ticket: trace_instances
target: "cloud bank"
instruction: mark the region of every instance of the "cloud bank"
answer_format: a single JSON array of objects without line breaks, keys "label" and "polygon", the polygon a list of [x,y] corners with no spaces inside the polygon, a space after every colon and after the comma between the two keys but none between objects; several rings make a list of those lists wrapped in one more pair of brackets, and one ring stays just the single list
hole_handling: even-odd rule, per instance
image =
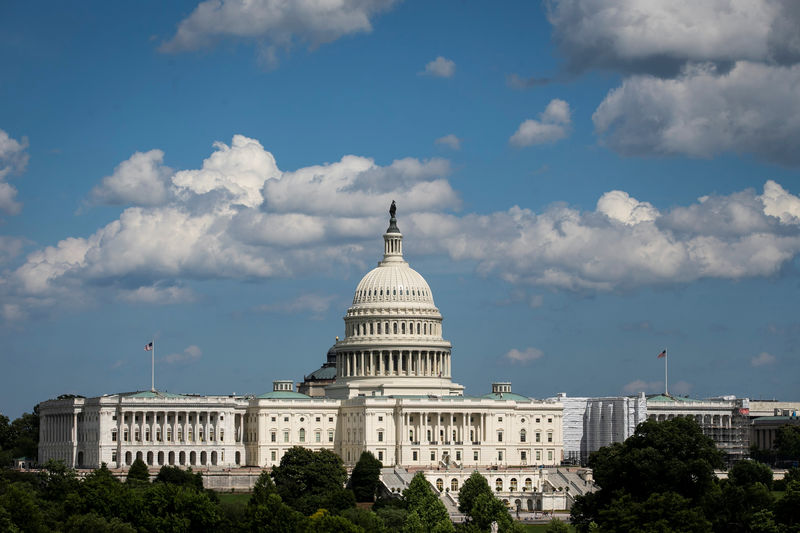
[{"label": "cloud bank", "polygon": [[553,142],[563,139],[568,135],[571,123],[571,116],[569,104],[561,99],[553,99],[540,115],[539,120],[529,119],[523,122],[509,140],[510,144],[521,147]]},{"label": "cloud bank", "polygon": [[0,210],[12,215],[16,215],[21,211],[22,205],[16,201],[17,189],[5,181],[9,175],[23,172],[28,162],[29,156],[27,152],[28,144],[28,139],[23,137],[21,141],[18,141],[9,136],[4,130],[0,129]]},{"label": "cloud bank", "polygon": [[[131,204],[115,219],[88,236],[74,236],[35,250],[0,275],[0,290],[7,318],[27,316],[29,308],[57,306],[60,301],[75,305],[106,293],[132,303],[159,305],[192,301],[198,297],[187,283],[211,279],[247,280],[326,275],[354,266],[359,272],[374,259],[376,237],[386,224],[386,206],[397,199],[404,232],[413,236],[415,251],[473,263],[479,275],[498,277],[522,288],[531,286],[580,292],[626,290],[645,286],[689,283],[702,278],[735,279],[776,276],[800,254],[800,198],[773,181],[767,181],[760,193],[753,190],[703,197],[690,204],[663,209],[618,190],[602,194],[593,210],[581,210],[557,202],[538,212],[518,206],[486,214],[456,214],[461,202],[447,179],[451,169],[448,160],[403,158],[382,167],[367,157],[347,155],[336,161],[283,172],[272,155],[257,141],[237,134],[230,144],[218,143],[199,168],[173,171],[163,165],[163,153],[157,150],[132,155],[90,193],[94,201]],[[322,313],[327,300],[299,298],[292,309]],[[5,260],[10,261],[22,249],[19,241],[5,238],[0,244],[8,250]]]},{"label": "cloud bank", "polygon": [[592,69],[605,69],[619,72],[625,76],[621,86],[611,91],[599,106],[593,117],[595,128],[602,144],[625,156],[680,155],[692,157],[709,157],[728,152],[753,155],[765,161],[788,166],[800,166],[800,102],[796,97],[800,74],[800,4],[792,0],[767,0],[760,2],[737,0],[650,2],[622,0],[588,3],[577,0],[550,0],[547,4],[548,19],[553,26],[554,39],[570,70],[580,72]]}]

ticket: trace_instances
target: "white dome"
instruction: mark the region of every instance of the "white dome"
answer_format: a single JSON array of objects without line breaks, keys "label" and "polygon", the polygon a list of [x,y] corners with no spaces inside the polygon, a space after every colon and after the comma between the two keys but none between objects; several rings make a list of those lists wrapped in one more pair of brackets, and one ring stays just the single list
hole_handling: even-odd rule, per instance
[{"label": "white dome", "polygon": [[405,263],[391,263],[378,266],[364,276],[356,288],[353,304],[388,302],[402,302],[425,303],[433,305],[433,297],[429,286],[425,280],[420,274]]}]

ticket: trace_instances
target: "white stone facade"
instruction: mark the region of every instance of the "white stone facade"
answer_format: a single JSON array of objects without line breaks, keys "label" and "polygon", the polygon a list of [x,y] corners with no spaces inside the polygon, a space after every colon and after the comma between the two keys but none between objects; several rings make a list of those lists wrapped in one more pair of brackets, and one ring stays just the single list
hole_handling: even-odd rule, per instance
[{"label": "white stone facade", "polygon": [[365,449],[371,452],[386,465],[420,469],[530,468],[530,476],[535,476],[540,465],[558,465],[563,459],[562,406],[557,400],[535,400],[512,393],[510,383],[494,383],[491,393],[478,397],[464,396],[462,385],[452,382],[451,345],[442,335],[442,318],[427,282],[403,260],[402,236],[393,217],[384,238],[384,259],[360,281],[345,319],[345,336],[335,344],[336,378],[323,397],[310,397],[293,391],[292,381],[275,381],[271,392],[255,397],[174,395],[150,392],[52,400],[40,404],[41,420],[39,462],[56,459],[74,467],[96,468],[103,462],[112,467],[128,467],[138,456],[153,467],[165,464],[206,468],[210,470],[246,466],[268,467],[278,464],[284,453],[293,446],[333,450],[351,467]]}]

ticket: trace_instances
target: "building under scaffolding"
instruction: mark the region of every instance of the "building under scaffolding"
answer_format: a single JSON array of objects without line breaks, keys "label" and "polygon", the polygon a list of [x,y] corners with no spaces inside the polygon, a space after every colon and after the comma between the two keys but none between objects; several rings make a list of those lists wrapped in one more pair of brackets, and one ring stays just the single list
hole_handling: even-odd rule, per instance
[{"label": "building under scaffolding", "polygon": [[696,420],[705,435],[713,439],[717,446],[725,455],[726,463],[731,464],[748,456],[750,444],[750,429],[749,400],[731,397],[715,398],[701,400],[669,395],[652,395],[647,398],[647,419],[662,421],[680,417],[688,417]]}]

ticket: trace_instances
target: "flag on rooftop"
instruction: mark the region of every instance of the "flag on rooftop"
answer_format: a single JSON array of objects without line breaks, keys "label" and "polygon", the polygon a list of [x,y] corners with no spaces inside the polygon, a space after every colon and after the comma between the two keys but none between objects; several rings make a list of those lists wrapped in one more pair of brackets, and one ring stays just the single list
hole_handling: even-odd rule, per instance
[{"label": "flag on rooftop", "polygon": [[665,349],[660,353],[658,354],[657,358],[663,358],[667,356],[667,350]]},{"label": "flag on rooftop", "polygon": [[145,345],[144,350],[147,351],[152,351],[153,349],[153,343],[152,341]]}]

